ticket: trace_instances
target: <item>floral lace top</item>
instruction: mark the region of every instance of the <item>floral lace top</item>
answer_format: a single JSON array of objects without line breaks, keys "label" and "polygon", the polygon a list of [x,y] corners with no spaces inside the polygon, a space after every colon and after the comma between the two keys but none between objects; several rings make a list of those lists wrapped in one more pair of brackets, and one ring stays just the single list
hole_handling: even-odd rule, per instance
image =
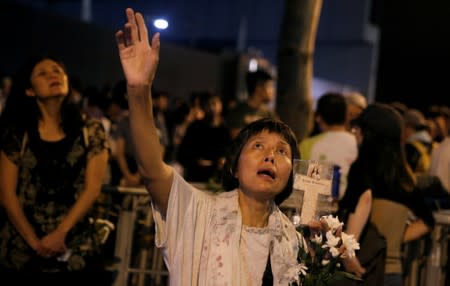
[{"label": "floral lace top", "polygon": [[[172,185],[166,217],[162,217],[157,208],[153,206],[156,230],[156,246],[162,247],[165,261],[170,273],[170,285],[227,285],[231,286],[240,285],[253,285],[255,280],[262,281],[262,276],[257,279],[254,273],[249,273],[253,268],[245,264],[242,258],[249,257],[248,253],[241,255],[241,241],[243,229],[242,220],[238,202],[238,190],[217,194],[201,191],[189,184],[175,171]],[[271,263],[274,280],[274,285],[288,285],[287,270],[293,265],[297,264],[297,253],[303,240],[291,222],[274,204],[269,219],[267,228]],[[253,236],[247,236],[247,240],[251,240]],[[253,242],[246,241],[247,245]],[[250,258],[255,256],[250,254]]]},{"label": "floral lace top", "polygon": [[[4,130],[2,135],[4,144],[2,150],[7,155],[9,159],[19,167],[17,194],[27,219],[33,227],[38,237],[42,237],[54,230],[75,202],[79,194],[84,190],[85,174],[87,162],[91,157],[109,148],[104,129],[100,122],[92,120],[86,122],[86,127],[77,134],[68,136],[57,142],[42,141],[37,134],[20,135],[12,129]],[[0,260],[4,267],[20,270],[39,267],[39,271],[77,270],[86,266],[82,246],[92,246],[93,241],[89,229],[88,214],[85,218],[72,228],[66,237],[66,246],[73,251],[67,263],[58,263],[55,258],[46,259],[38,257],[16,230],[14,226],[7,220],[0,230]]]}]

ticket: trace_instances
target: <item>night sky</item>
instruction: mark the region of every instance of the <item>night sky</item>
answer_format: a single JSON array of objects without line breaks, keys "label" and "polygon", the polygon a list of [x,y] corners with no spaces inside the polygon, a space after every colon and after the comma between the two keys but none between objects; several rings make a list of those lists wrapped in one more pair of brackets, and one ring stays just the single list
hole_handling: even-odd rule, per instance
[{"label": "night sky", "polygon": [[381,29],[380,58],[377,80],[377,100],[387,102],[396,100],[421,109],[425,109],[427,105],[435,103],[450,105],[449,83],[450,51],[450,1],[441,0],[435,1],[420,1],[416,0],[402,1],[386,1],[380,1],[379,13],[376,17]]},{"label": "night sky", "polygon": [[[450,98],[448,90],[450,58],[450,1],[446,0],[423,1],[417,0],[373,0],[371,18],[372,22],[379,27],[381,37],[380,40],[378,69],[375,96],[375,100],[385,102],[400,101],[423,110],[429,105],[435,103],[450,105]],[[282,10],[279,0],[242,1],[206,0],[187,1],[179,0],[152,1],[124,0],[120,1],[92,0],[95,16],[92,20],[95,24],[115,30],[123,23],[123,7],[134,7],[141,10],[151,10],[154,16],[168,14],[170,10],[175,11],[171,16],[184,24],[167,31],[164,37],[180,44],[217,51],[224,48],[235,49],[240,20],[240,15],[252,15],[248,24],[248,45],[253,45],[257,48],[274,41],[274,35],[276,36]],[[16,0],[39,9],[46,9],[52,12],[79,18],[80,3],[83,1],[69,0],[60,1],[52,0],[43,1],[35,0]],[[211,23],[200,33],[194,33],[206,24]],[[266,11],[272,11],[272,16],[268,19]],[[199,9],[203,5],[209,5],[207,9]],[[272,26],[265,25],[269,21],[273,21]],[[339,5],[345,5],[346,1],[340,1]]]}]

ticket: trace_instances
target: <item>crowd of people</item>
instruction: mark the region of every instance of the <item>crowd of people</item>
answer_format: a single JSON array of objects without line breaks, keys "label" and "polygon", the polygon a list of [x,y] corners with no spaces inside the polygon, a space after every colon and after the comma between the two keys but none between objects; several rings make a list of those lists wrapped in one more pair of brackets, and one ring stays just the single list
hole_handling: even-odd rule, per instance
[{"label": "crowd of people", "polygon": [[[445,106],[435,106],[423,111],[398,103],[368,103],[361,93],[327,92],[318,99],[315,112],[316,130],[299,142],[292,131],[268,105],[274,100],[274,75],[264,70],[249,72],[246,77],[248,98],[232,108],[225,107],[220,95],[210,91],[193,91],[189,99],[174,101],[173,96],[153,86],[159,59],[160,43],[159,34],[149,35],[142,14],[126,9],[127,21],[116,37],[124,78],[109,89],[81,88],[58,59],[45,55],[31,59],[11,78],[4,78],[0,95],[0,198],[3,220],[0,224],[0,272],[20,279],[22,273],[33,273],[51,285],[60,285],[63,278],[49,273],[77,274],[67,283],[84,283],[91,280],[90,273],[106,273],[98,251],[104,242],[98,235],[96,204],[102,197],[102,185],[145,187],[150,196],[155,228],[155,245],[162,249],[172,285],[289,285],[285,273],[296,260],[299,247],[307,247],[294,225],[280,208],[280,204],[291,195],[293,184],[293,161],[297,159],[332,162],[340,171],[340,182],[335,199],[338,205],[336,214],[343,219],[346,232],[353,235],[362,246],[355,256],[344,259],[343,268],[361,278],[355,285],[403,286],[409,273],[408,244],[428,238],[435,224],[432,212],[437,207],[450,207],[448,197],[450,189],[450,109]],[[199,189],[197,183],[211,187],[211,181],[220,186],[213,194]],[[105,285],[111,285],[113,278],[105,274],[97,279]]]}]

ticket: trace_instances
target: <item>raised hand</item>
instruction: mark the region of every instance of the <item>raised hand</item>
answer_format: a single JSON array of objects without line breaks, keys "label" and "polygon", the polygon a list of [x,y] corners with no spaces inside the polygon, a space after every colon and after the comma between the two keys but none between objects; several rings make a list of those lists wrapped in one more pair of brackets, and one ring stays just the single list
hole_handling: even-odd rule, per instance
[{"label": "raised hand", "polygon": [[120,56],[121,63],[127,83],[130,87],[142,85],[151,85],[153,81],[156,72],[159,59],[160,43],[159,33],[155,34],[152,39],[151,45],[149,44],[148,33],[144,19],[141,13],[135,13],[132,8],[127,8],[126,13],[128,21],[125,24],[123,30],[119,30],[116,34],[116,38]]}]

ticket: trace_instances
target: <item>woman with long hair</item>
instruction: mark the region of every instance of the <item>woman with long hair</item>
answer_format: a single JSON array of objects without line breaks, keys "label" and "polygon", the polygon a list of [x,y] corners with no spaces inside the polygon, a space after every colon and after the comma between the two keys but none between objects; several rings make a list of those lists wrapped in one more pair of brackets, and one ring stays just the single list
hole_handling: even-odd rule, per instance
[{"label": "woman with long hair", "polygon": [[[406,161],[403,145],[402,137],[404,125],[401,115],[391,107],[380,103],[376,103],[368,106],[353,123],[353,129],[359,145],[358,157],[351,167],[349,172],[347,192],[339,205],[340,214],[345,216],[347,232],[355,235],[356,239],[364,240],[370,224],[374,225],[379,232],[385,237],[387,243],[386,256],[382,262],[384,276],[377,283],[373,275],[376,271],[375,261],[368,261],[366,265],[361,265],[358,256],[352,259],[347,260],[344,264],[347,270],[363,277],[365,281],[364,285],[401,285],[402,275],[401,247],[404,242],[416,239],[431,231],[434,225],[434,220],[431,212],[426,206],[421,198],[414,191],[416,184],[414,175]],[[408,221],[411,214],[418,218],[413,221]],[[361,246],[360,255],[365,250],[364,245],[360,240]]]},{"label": "woman with long hair", "polygon": [[4,111],[0,119],[0,200],[8,218],[0,230],[0,258],[2,270],[22,278],[27,277],[21,273],[40,273],[38,277],[44,277],[53,272],[66,272],[89,269],[91,251],[95,252],[97,241],[93,238],[92,225],[88,220],[100,191],[107,164],[109,149],[102,124],[94,120],[85,120],[78,107],[69,101],[70,89],[68,75],[63,64],[55,58],[47,56],[31,57],[15,75],[13,86]]}]

